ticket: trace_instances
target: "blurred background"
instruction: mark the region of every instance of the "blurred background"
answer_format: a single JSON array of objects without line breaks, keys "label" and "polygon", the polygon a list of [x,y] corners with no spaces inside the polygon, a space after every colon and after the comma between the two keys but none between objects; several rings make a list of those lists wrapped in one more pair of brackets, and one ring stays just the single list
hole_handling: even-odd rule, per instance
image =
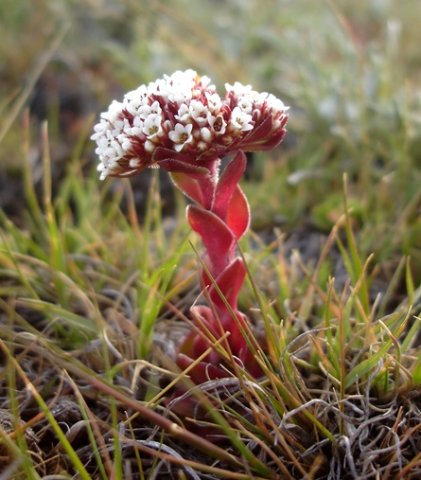
[{"label": "blurred background", "polygon": [[[268,233],[278,226],[287,232],[328,232],[343,212],[343,172],[348,174],[349,200],[363,255],[375,250],[379,258],[394,265],[397,257],[410,253],[415,259],[415,274],[421,276],[421,49],[421,2],[417,0],[198,0],[0,0],[0,206],[11,218],[18,219],[25,204],[22,197],[23,133],[24,112],[29,110],[30,156],[34,182],[38,185],[42,180],[41,124],[47,119],[52,163],[53,187],[66,175],[66,167],[76,159],[88,175],[96,175],[94,145],[89,139],[92,127],[101,111],[127,91],[177,69],[192,68],[209,77],[223,91],[224,82],[242,81],[260,91],[270,91],[291,107],[287,139],[275,152],[254,155],[244,186],[251,203],[254,230]],[[142,211],[148,178],[147,174],[133,180],[137,205]],[[171,214],[173,199],[170,186],[162,179],[164,212]]]}]

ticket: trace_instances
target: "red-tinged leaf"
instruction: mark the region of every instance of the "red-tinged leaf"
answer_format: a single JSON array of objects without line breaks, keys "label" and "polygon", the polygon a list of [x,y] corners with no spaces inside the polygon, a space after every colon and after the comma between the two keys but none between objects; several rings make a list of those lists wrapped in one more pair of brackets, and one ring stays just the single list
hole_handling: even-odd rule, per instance
[{"label": "red-tinged leaf", "polygon": [[196,325],[204,331],[207,329],[214,335],[216,334],[218,322],[215,320],[213,312],[211,308],[205,305],[196,305],[192,307],[191,306],[190,311],[192,316],[195,321]]},{"label": "red-tinged leaf", "polygon": [[263,372],[259,364],[254,355],[246,343],[240,351],[238,356],[242,362],[245,369],[252,377],[257,378],[262,376]]},{"label": "red-tinged leaf", "polygon": [[[215,319],[214,312],[207,306],[201,305],[190,308],[196,322],[197,328],[201,330],[204,334],[197,333],[194,338],[189,339],[190,345],[189,350],[191,358],[196,358],[205,352],[212,344],[212,340],[207,338],[206,329],[218,340],[224,332],[230,332],[228,340],[232,353],[236,356],[243,350],[246,343],[241,333],[240,325],[244,326],[248,322],[247,317],[236,309],[234,305],[231,305],[232,308],[227,308],[223,302],[214,305],[216,309],[218,317]],[[206,358],[206,362],[216,363],[220,360],[217,351],[212,351]],[[185,351],[180,349],[180,353],[186,353]],[[243,270],[245,265],[242,265]]]},{"label": "red-tinged leaf", "polygon": [[247,151],[251,152],[252,151],[268,151],[272,150],[281,143],[286,134],[286,130],[282,129],[284,130],[281,130],[275,134],[268,140],[264,142],[256,142],[255,144],[249,145],[247,147]]},{"label": "red-tinged leaf", "polygon": [[287,123],[289,118],[288,114],[284,114],[283,119],[282,117],[280,128],[284,128]]},{"label": "red-tinged leaf", "polygon": [[237,185],[232,196],[229,204],[227,210],[226,218],[226,222],[229,228],[238,240],[245,233],[249,226],[250,222],[250,211],[248,202],[244,194],[239,186]]},{"label": "red-tinged leaf", "polygon": [[[236,318],[233,318],[232,313],[226,312],[221,320],[225,329],[231,332],[231,334],[228,339],[231,350],[234,355],[240,358],[240,352],[242,352],[246,349],[249,349],[246,341],[242,334],[242,330],[247,331],[247,329],[245,326],[248,322],[247,317],[243,314],[235,310]],[[242,328],[239,328],[241,324]]]},{"label": "red-tinged leaf", "polygon": [[[211,337],[219,338],[220,334],[220,326],[219,328],[212,311],[208,306],[202,305],[191,307],[192,316],[195,322],[195,326],[185,338],[180,345],[178,350],[179,352],[192,358],[196,358],[205,352],[212,344]],[[207,359],[208,361],[211,357],[209,355]]]},{"label": "red-tinged leaf", "polygon": [[203,202],[203,196],[202,191],[199,184],[197,180],[193,178],[189,175],[179,172],[173,172],[169,174],[174,184],[181,192],[192,200],[197,202],[201,205]]},{"label": "red-tinged leaf", "polygon": [[152,158],[153,163],[159,162],[163,160],[172,159],[180,161],[188,161],[192,159],[187,155],[180,153],[178,153],[171,149],[163,147],[157,147],[153,153]]},{"label": "red-tinged leaf", "polygon": [[[234,261],[229,264],[216,280],[216,284],[218,285],[219,289],[226,301],[231,306],[233,310],[236,310],[238,295],[245,278],[246,272],[244,264],[241,258],[237,257]],[[225,304],[220,294],[216,289],[214,285],[210,286],[209,293],[210,298],[217,308],[222,309],[226,309]]]},{"label": "red-tinged leaf", "polygon": [[239,151],[231,161],[225,168],[219,180],[217,185],[213,204],[212,211],[222,219],[225,220],[227,208],[237,185],[245,170],[247,161],[244,152]]},{"label": "red-tinged leaf", "polygon": [[210,263],[210,272],[215,278],[220,274],[230,260],[235,244],[235,238],[225,223],[213,213],[195,205],[190,205],[187,210],[187,217],[190,225],[193,230],[200,235],[207,251],[208,256]]},{"label": "red-tinged leaf", "polygon": [[208,169],[202,166],[193,165],[189,163],[174,159],[168,158],[159,161],[159,166],[170,172],[179,173],[183,173],[188,175],[194,178],[202,178],[208,176],[210,172]]},{"label": "red-tinged leaf", "polygon": [[197,157],[196,160],[199,164],[207,163],[210,161],[212,162],[225,156],[227,150],[227,146],[218,145],[214,144],[207,150],[206,150]]},{"label": "red-tinged leaf", "polygon": [[264,140],[267,135],[272,131],[273,121],[271,115],[267,115],[265,119],[255,128],[251,130],[249,134],[245,136],[241,142],[241,147],[244,146],[244,150],[247,151],[247,145],[255,143]]},{"label": "red-tinged leaf", "polygon": [[142,167],[140,168],[135,169],[137,170],[123,171],[118,171],[120,172],[115,171],[111,173],[107,173],[107,177],[111,177],[126,178],[135,176],[142,172],[146,167]]},{"label": "red-tinged leaf", "polygon": [[[207,362],[202,361],[196,365],[189,371],[189,375],[192,381],[197,384],[200,384],[210,380],[227,377],[227,372],[221,368],[214,364]],[[180,368],[184,370],[192,365],[194,360],[183,354],[179,353],[176,359],[177,364]]]}]

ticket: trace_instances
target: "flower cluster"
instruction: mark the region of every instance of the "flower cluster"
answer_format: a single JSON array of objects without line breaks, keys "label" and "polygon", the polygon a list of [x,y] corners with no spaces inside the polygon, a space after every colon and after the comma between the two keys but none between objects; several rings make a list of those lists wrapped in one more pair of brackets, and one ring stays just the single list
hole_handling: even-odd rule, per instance
[{"label": "flower cluster", "polygon": [[225,97],[221,98],[207,76],[200,77],[192,70],[176,72],[127,93],[122,102],[113,101],[106,112],[101,114],[100,122],[94,127],[94,133],[91,138],[97,142],[96,152],[101,160],[98,168],[102,179],[108,176],[127,176],[137,173],[146,167],[160,165],[161,160],[172,159],[199,165],[210,159],[219,158],[236,151],[270,150],[281,141],[285,133],[284,126],[287,120],[287,107],[272,94],[255,92],[250,85],[243,85],[238,82],[225,85],[226,91]]}]

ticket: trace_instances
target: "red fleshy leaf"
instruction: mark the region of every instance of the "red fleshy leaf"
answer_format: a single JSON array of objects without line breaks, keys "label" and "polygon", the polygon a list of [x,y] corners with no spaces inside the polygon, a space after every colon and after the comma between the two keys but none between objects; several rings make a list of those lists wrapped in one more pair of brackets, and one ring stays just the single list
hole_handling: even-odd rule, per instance
[{"label": "red fleshy leaf", "polygon": [[[216,284],[230,306],[236,311],[237,306],[237,300],[239,291],[243,283],[246,273],[244,264],[241,258],[237,257],[234,261],[229,264],[216,280]],[[209,290],[209,295],[211,300],[217,308],[222,309],[226,308],[223,300],[213,284],[212,284]]]},{"label": "red fleshy leaf", "polygon": [[247,151],[251,152],[252,151],[268,151],[273,150],[276,146],[280,144],[285,136],[286,132],[286,130],[282,129],[271,137],[270,138],[270,139],[266,141],[261,143],[257,142],[248,146],[247,147]]},{"label": "red fleshy leaf", "polygon": [[207,251],[210,263],[210,273],[216,278],[229,262],[233,251],[235,239],[230,230],[224,222],[213,213],[204,209],[194,205],[190,205],[187,209],[187,217],[190,225],[193,230],[200,235]]},{"label": "red fleshy leaf", "polygon": [[181,153],[178,153],[171,149],[163,147],[157,147],[153,153],[152,158],[153,163],[155,163],[159,162],[163,160],[172,159],[180,161],[187,161],[191,160],[189,156]]},{"label": "red fleshy leaf", "polygon": [[[202,361],[195,366],[189,371],[189,375],[192,381],[197,384],[200,384],[212,379],[224,378],[227,377],[227,372],[221,368],[214,364],[207,362]],[[184,370],[190,366],[194,360],[187,356],[181,353],[179,353],[176,358],[176,362],[179,367]]]},{"label": "red fleshy leaf", "polygon": [[[244,326],[248,321],[245,315],[238,311],[235,311],[236,318],[233,317],[231,312],[226,311],[221,317],[221,322],[226,330],[232,332],[228,339],[229,344],[232,352],[234,356],[240,357],[240,353],[248,349],[247,343],[242,333],[242,328],[241,330],[240,325]],[[246,332],[247,330],[245,327],[244,329]]]},{"label": "red fleshy leaf", "polygon": [[201,205],[203,202],[203,196],[202,191],[199,184],[197,180],[191,177],[190,175],[179,172],[173,172],[169,174],[174,184],[181,192],[192,200],[197,202]]},{"label": "red fleshy leaf", "polygon": [[250,222],[250,211],[248,202],[244,194],[239,186],[237,185],[232,196],[229,204],[227,209],[226,218],[226,222],[229,228],[233,233],[237,239],[240,239],[243,234],[245,233],[249,226]]},{"label": "red fleshy leaf", "polygon": [[250,131],[250,133],[244,137],[240,144],[242,149],[243,147],[245,151],[248,151],[248,145],[264,140],[266,136],[270,133],[273,125],[273,123],[271,115],[267,115],[267,116],[257,127]]},{"label": "red fleshy leaf", "polygon": [[[191,334],[186,337],[184,348],[180,348],[180,353],[188,354],[192,358],[197,358],[205,352],[208,348],[212,346],[212,340],[207,338],[206,329],[218,340],[224,332],[231,332],[227,340],[231,350],[234,355],[240,358],[240,353],[248,346],[242,334],[240,325],[245,326],[248,321],[246,316],[237,310],[235,305],[231,304],[231,309],[227,308],[221,299],[219,302],[214,304],[218,317],[215,318],[213,310],[209,307],[204,305],[192,306],[191,311],[196,323],[197,328],[201,330],[203,334],[197,332],[192,336]],[[213,349],[204,360],[214,364],[220,362],[220,355]],[[235,286],[236,292],[232,294],[237,296],[241,283]],[[234,281],[242,280],[239,275],[238,279],[231,279]],[[238,263],[232,262],[233,266],[238,266]],[[244,264],[241,267],[245,272]],[[224,288],[229,286],[223,285]]]},{"label": "red fleshy leaf", "polygon": [[135,169],[137,170],[132,170],[128,172],[123,170],[111,172],[106,174],[109,177],[114,177],[125,178],[132,177],[137,175],[146,168],[148,167],[146,166],[138,168]]},{"label": "red fleshy leaf", "polygon": [[[219,333],[218,323],[214,316],[212,309],[208,306],[204,305],[196,305],[192,307],[191,306],[190,311],[192,316],[198,328],[204,332],[208,329],[214,337],[219,337]],[[209,344],[205,346],[208,348]]]},{"label": "red fleshy leaf", "polygon": [[240,351],[238,356],[242,362],[244,366],[247,371],[252,377],[257,378],[263,375],[262,369],[259,364],[254,355],[247,344],[245,343],[243,347]]},{"label": "red fleshy leaf", "polygon": [[159,166],[165,169],[170,172],[179,173],[183,173],[188,175],[194,178],[201,178],[205,177],[209,175],[209,171],[206,167],[194,165],[186,162],[170,158],[159,160]]},{"label": "red fleshy leaf", "polygon": [[212,311],[209,306],[203,305],[195,305],[190,308],[190,311],[193,317],[193,318],[200,317],[202,322],[206,324],[205,325],[209,327],[215,324],[214,320],[214,316]]},{"label": "red fleshy leaf", "polygon": [[[192,358],[197,358],[212,346],[212,337],[208,339],[209,331],[211,336],[219,338],[221,333],[221,328],[214,317],[213,312],[208,306],[202,305],[191,307],[191,312],[197,328],[191,330],[181,343],[178,349],[178,352]],[[212,352],[206,357],[206,361],[211,362],[219,357],[216,352]]]},{"label": "red fleshy leaf", "polygon": [[[196,332],[191,344],[191,358],[197,358],[212,346],[212,336],[217,339],[223,334],[224,330],[219,318],[215,318],[213,310],[209,307],[205,305],[199,305],[191,308],[190,310],[195,322],[197,328],[200,332]],[[208,362],[214,363],[219,361],[219,355],[216,351],[212,350],[206,357],[204,360]],[[183,353],[187,352],[181,351]]]},{"label": "red fleshy leaf", "polygon": [[196,161],[200,164],[206,163],[209,161],[215,161],[215,159],[219,159],[226,155],[227,150],[227,146],[214,144],[215,145],[211,145],[209,149],[200,154],[199,155],[196,159]]},{"label": "red fleshy leaf", "polygon": [[[211,346],[211,340],[207,340],[206,335],[209,330],[214,337],[219,337],[217,323],[214,318],[212,310],[207,306],[203,305],[199,305],[190,308],[196,328],[191,330],[181,343],[178,350],[182,353],[192,358],[196,358]],[[203,335],[198,332],[199,329],[203,334]]]},{"label": "red fleshy leaf", "polygon": [[212,211],[222,219],[225,220],[227,208],[239,181],[245,170],[247,161],[244,152],[239,151],[231,161],[225,168],[218,182],[216,189],[214,201],[212,208]]}]

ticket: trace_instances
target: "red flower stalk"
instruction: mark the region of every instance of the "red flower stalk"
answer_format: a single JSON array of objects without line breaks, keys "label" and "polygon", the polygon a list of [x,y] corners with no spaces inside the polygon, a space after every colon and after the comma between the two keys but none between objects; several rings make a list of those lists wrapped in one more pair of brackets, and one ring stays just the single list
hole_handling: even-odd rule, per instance
[{"label": "red flower stalk", "polygon": [[[194,203],[187,208],[187,218],[191,227],[201,238],[205,248],[201,280],[208,304],[191,307],[191,313],[198,327],[191,331],[179,348],[177,362],[182,369],[188,366],[212,345],[211,336],[217,339],[229,331],[225,346],[236,360],[254,376],[260,375],[260,369],[250,347],[252,340],[247,334],[249,326],[246,316],[238,310],[237,299],[247,271],[242,260],[236,253],[237,242],[245,234],[250,222],[249,204],[238,184],[246,167],[245,151],[269,150],[279,144],[284,136],[288,109],[278,98],[266,93],[259,93],[237,82],[233,86],[226,84],[226,95],[222,100],[207,77],[199,77],[192,69],[162,78],[126,94],[122,102],[113,101],[107,112],[103,113],[92,137],[97,143],[96,151],[101,161],[98,168],[102,178],[109,176],[127,176],[139,173],[146,167],[161,167],[169,172],[175,184]],[[208,379],[227,376],[221,356],[214,350],[190,372],[193,381],[200,383]],[[235,155],[221,173],[220,168],[221,158]]]}]

